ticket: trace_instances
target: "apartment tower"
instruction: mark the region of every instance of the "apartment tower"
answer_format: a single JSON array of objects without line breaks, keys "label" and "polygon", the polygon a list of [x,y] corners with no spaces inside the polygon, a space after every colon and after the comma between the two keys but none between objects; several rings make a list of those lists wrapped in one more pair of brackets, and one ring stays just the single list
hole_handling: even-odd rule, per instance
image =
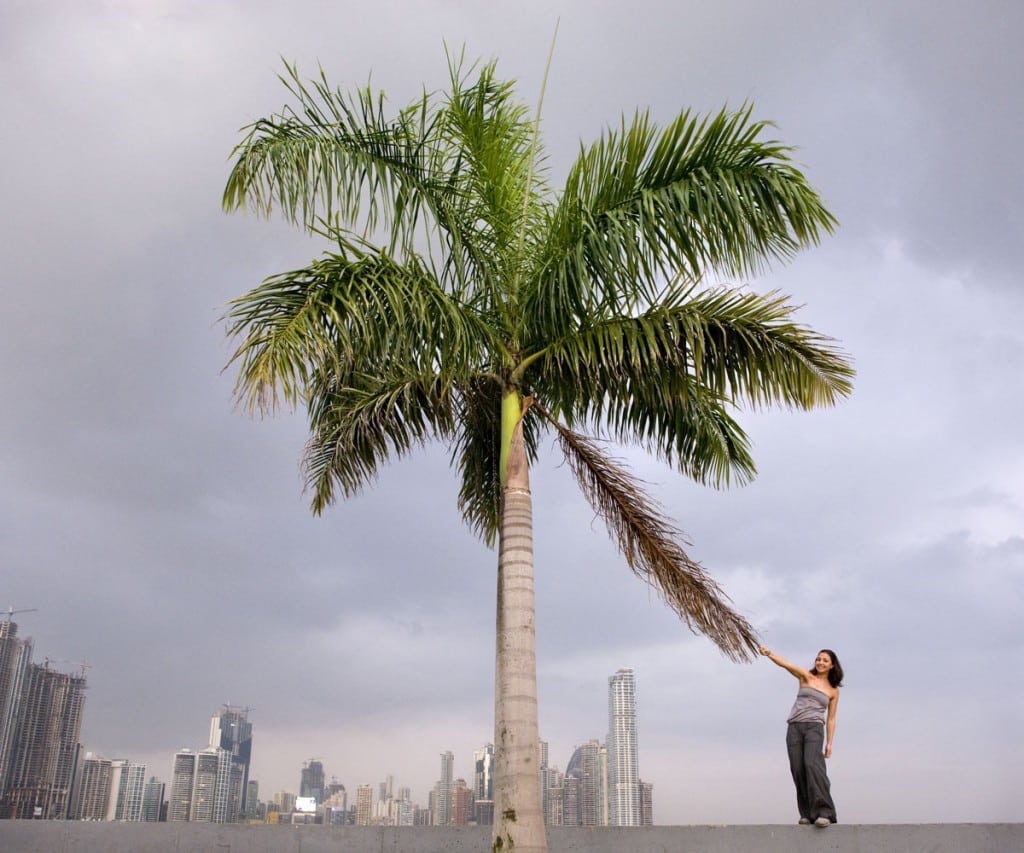
[{"label": "apartment tower", "polygon": [[494,769],[494,745],[489,743],[473,753],[474,767],[473,796],[474,794],[473,817],[478,825],[493,825]]},{"label": "apartment tower", "polygon": [[450,826],[452,815],[452,799],[454,757],[451,751],[440,754],[441,760],[441,777],[436,786],[436,798],[435,803],[434,826]]},{"label": "apartment tower", "polygon": [[609,680],[608,706],[609,712],[609,729],[607,739],[609,826],[642,826],[640,786],[638,770],[635,683],[634,672],[630,669],[619,669]]},{"label": "apartment tower", "polygon": [[[14,709],[4,761],[6,765],[0,809],[0,817],[28,819],[68,819],[71,815],[71,797],[80,751],[79,739],[84,705],[85,677],[53,671],[47,665],[28,664],[16,695],[9,701]],[[5,632],[13,632],[17,627],[10,621],[5,623]],[[22,665],[15,660],[15,667]]]},{"label": "apartment tower", "polygon": [[31,657],[32,640],[17,638],[17,624],[7,619],[0,622],[0,803],[3,799],[13,754],[16,723]]}]

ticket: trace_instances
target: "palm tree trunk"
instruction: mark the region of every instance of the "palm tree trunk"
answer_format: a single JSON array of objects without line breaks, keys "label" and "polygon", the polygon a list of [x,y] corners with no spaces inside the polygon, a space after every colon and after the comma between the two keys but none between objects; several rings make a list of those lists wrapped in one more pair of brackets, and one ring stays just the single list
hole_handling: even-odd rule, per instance
[{"label": "palm tree trunk", "polygon": [[[547,847],[541,799],[536,674],[532,510],[527,458],[523,441],[521,413],[511,429],[505,473],[499,538],[495,702],[495,809],[492,853],[545,853]],[[516,408],[520,405],[515,394]]]}]

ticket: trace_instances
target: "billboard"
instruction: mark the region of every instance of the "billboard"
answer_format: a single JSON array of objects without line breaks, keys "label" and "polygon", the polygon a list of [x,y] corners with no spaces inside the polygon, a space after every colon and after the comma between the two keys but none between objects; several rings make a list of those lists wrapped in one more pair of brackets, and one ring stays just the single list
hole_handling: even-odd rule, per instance
[{"label": "billboard", "polygon": [[295,803],[295,811],[305,813],[315,813],[317,804],[315,797],[297,797]]}]

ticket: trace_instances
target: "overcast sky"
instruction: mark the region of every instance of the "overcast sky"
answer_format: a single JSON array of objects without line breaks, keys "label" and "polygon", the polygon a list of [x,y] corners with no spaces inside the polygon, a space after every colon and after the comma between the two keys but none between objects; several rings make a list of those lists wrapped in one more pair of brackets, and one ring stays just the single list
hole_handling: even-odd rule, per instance
[{"label": "overcast sky", "polygon": [[[792,294],[803,322],[839,340],[858,368],[854,396],[830,411],[739,413],[752,438],[760,475],[751,486],[720,492],[697,486],[643,455],[621,451],[693,542],[690,553],[707,567],[775,651],[806,666],[820,647],[835,648],[847,672],[830,770],[840,822],[1022,821],[1024,778],[1021,603],[1024,598],[1024,382],[1024,239],[1021,96],[1024,7],[1018,0],[618,2],[213,2],[0,0],[0,608],[37,608],[14,617],[36,656],[89,664],[83,742],[91,752],[143,761],[166,780],[175,750],[205,745],[210,714],[226,701],[253,708],[254,770],[263,797],[297,788],[303,761],[316,757],[349,791],[392,775],[424,805],[446,749],[455,752],[455,775],[471,778],[471,751],[492,740],[495,557],[461,525],[446,448],[436,446],[388,469],[365,494],[312,518],[298,468],[306,424],[301,414],[254,420],[234,407],[222,315],[225,303],[271,274],[305,265],[325,248],[280,221],[221,213],[220,198],[241,126],[284,105],[281,58],[348,88],[372,78],[396,108],[445,81],[444,42],[489,59],[535,104],[556,19],[561,18],[541,125],[556,186],[580,146],[639,106],[664,123],[688,106],[703,112],[753,102],[755,116],[771,119],[841,223],[835,237],[748,285]],[[534,474],[540,727],[554,764],[564,770],[575,745],[607,734],[607,677],[623,666],[637,672],[640,777],[652,783],[657,824],[791,823],[797,816],[783,740],[796,680],[767,661],[735,665],[685,628],[627,568],[550,445]]]}]

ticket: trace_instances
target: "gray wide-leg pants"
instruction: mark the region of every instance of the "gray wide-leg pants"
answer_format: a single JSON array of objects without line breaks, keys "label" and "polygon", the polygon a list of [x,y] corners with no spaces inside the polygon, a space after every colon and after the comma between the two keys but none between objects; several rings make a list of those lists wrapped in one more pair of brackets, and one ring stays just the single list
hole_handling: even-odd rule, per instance
[{"label": "gray wide-leg pants", "polygon": [[837,822],[835,809],[831,796],[824,755],[824,725],[820,723],[789,723],[787,731],[787,747],[792,775],[796,788],[799,816],[813,822],[817,817],[826,817],[833,823]]}]

